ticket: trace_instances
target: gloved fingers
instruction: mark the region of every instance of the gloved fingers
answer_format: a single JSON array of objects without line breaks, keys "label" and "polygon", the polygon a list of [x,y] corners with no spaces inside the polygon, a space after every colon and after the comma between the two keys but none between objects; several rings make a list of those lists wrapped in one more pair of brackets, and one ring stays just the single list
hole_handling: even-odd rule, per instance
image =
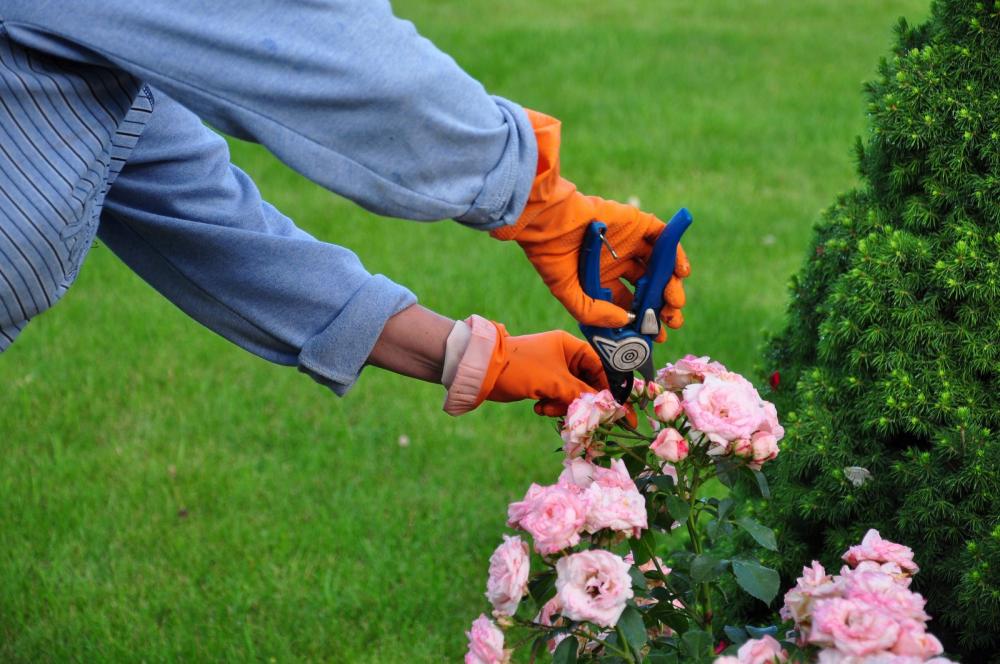
[{"label": "gloved fingers", "polygon": [[691,266],[685,251],[680,243],[678,243],[677,250],[674,273],[678,278],[687,278],[691,273]]},{"label": "gloved fingers", "polygon": [[607,378],[601,360],[591,346],[583,341],[567,335],[573,341],[563,345],[566,353],[566,359],[569,370],[579,382],[583,381],[583,392],[599,391],[608,388]]},{"label": "gloved fingers", "polygon": [[664,343],[667,338],[667,332],[665,326],[661,326],[654,343]]},{"label": "gloved fingers", "polygon": [[601,300],[597,300],[586,295],[576,281],[575,274],[567,278],[562,279],[561,283],[553,285],[549,288],[569,312],[578,322],[597,327],[621,327],[628,323],[629,316],[626,310],[612,303]]},{"label": "gloved fingers", "polygon": [[679,309],[685,306],[686,302],[686,297],[681,278],[674,276],[670,278],[664,290],[664,297],[665,307],[669,307],[675,309]]},{"label": "gloved fingers", "polygon": [[615,279],[603,284],[607,288],[611,290],[613,303],[626,310],[630,309],[633,299],[633,293],[620,279]]},{"label": "gloved fingers", "polygon": [[679,309],[673,309],[665,306],[661,311],[660,317],[666,327],[673,329],[678,329],[683,325],[684,321],[683,312]]},{"label": "gloved fingers", "polygon": [[533,407],[536,414],[547,417],[560,417],[565,415],[568,409],[568,405],[558,400],[550,399],[544,399],[535,403]]}]

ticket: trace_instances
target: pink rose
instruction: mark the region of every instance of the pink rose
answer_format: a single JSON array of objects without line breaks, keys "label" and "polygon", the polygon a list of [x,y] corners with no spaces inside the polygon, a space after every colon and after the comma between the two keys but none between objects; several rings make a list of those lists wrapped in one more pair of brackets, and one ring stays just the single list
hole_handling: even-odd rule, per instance
[{"label": "pink rose", "polygon": [[743,438],[751,438],[766,420],[765,404],[748,380],[737,374],[730,373],[722,376],[712,375],[706,376],[704,383],[695,383],[687,386],[683,393],[683,406],[693,428],[704,433],[712,442],[725,443]]},{"label": "pink rose", "polygon": [[503,633],[485,614],[481,614],[472,624],[470,631],[466,633],[469,640],[469,649],[465,657],[465,664],[506,664],[510,662],[511,651],[503,649],[504,641]]},{"label": "pink rose", "polygon": [[[566,622],[561,616],[562,606],[557,596],[550,599],[541,609],[535,619],[535,622],[547,626],[560,626]],[[547,641],[547,645],[549,652],[553,652],[563,640],[570,635],[563,633],[555,636]],[[553,617],[559,613],[559,618],[553,621]]]},{"label": "pink rose", "polygon": [[909,590],[895,581],[892,576],[880,572],[866,572],[854,570],[840,577],[838,581],[843,595],[847,599],[860,601],[884,614],[900,620],[909,619],[923,621],[929,620],[929,616],[924,611],[925,601],[922,596]]},{"label": "pink rose", "polygon": [[626,532],[635,537],[639,537],[642,530],[648,528],[645,501],[630,477],[623,461],[616,459],[611,462],[611,467],[607,469],[597,466],[593,466],[593,481],[585,490],[583,496],[586,506],[586,531],[592,533],[606,528],[619,532]]},{"label": "pink rose", "polygon": [[871,528],[866,534],[860,544],[849,548],[842,558],[850,565],[855,566],[862,561],[869,560],[880,563],[888,562],[897,564],[903,570],[911,574],[915,574],[920,570],[913,560],[913,551],[908,547],[882,539],[878,531]]},{"label": "pink rose", "polygon": [[734,656],[721,656],[716,658],[713,662],[713,664],[741,664],[739,660]]},{"label": "pink rose", "polygon": [[592,446],[594,432],[604,423],[612,422],[625,416],[627,411],[617,404],[608,390],[604,390],[598,393],[583,393],[569,405],[561,433],[567,457],[575,457],[585,453],[590,458],[601,455],[601,450]]},{"label": "pink rose", "polygon": [[880,563],[869,560],[865,560],[858,563],[853,569],[847,565],[842,566],[840,573],[843,576],[856,572],[877,572],[891,576],[895,582],[905,587],[909,587],[912,582],[912,577],[905,573],[898,564],[890,562]]},{"label": "pink rose", "polygon": [[659,432],[657,436],[649,448],[655,455],[664,460],[672,463],[676,463],[681,461],[687,457],[689,453],[689,448],[686,440],[682,434],[673,428],[666,428]]},{"label": "pink rose", "polygon": [[629,599],[633,596],[629,571],[630,565],[620,557],[605,550],[594,549],[573,554],[559,559],[556,564],[557,578],[556,583],[557,595],[563,607],[562,614],[571,620],[589,621],[603,627],[610,627],[616,624]]},{"label": "pink rose", "polygon": [[779,441],[783,438],[785,432],[778,420],[776,409],[773,403],[764,400],[764,420],[759,430],[766,433],[771,433]]},{"label": "pink rose", "polygon": [[738,664],[773,664],[786,662],[788,658],[787,652],[783,649],[778,641],[769,635],[765,635],[762,639],[750,639],[740,647],[737,653]]},{"label": "pink rose", "polygon": [[585,502],[573,491],[564,486],[556,485],[543,487],[533,483],[522,501],[511,503],[508,508],[508,526],[527,531],[534,539],[535,550],[543,554],[551,554],[579,543],[579,533],[585,523],[587,511]]},{"label": "pink rose", "polygon": [[589,533],[595,533],[603,529],[626,533],[633,537],[640,537],[643,530],[648,527],[645,500],[637,490],[625,490],[618,488],[609,488],[595,482],[586,491],[584,495],[587,505],[586,523],[585,528]]},{"label": "pink rose", "polygon": [[654,399],[654,413],[659,420],[667,423],[672,422],[680,416],[683,412],[681,402],[677,395],[673,392],[664,392]]},{"label": "pink rose", "polygon": [[513,616],[522,597],[527,591],[527,584],[530,568],[528,545],[517,536],[503,535],[503,542],[494,552],[490,558],[489,575],[486,596],[493,606],[495,615]]},{"label": "pink rose", "polygon": [[779,451],[775,436],[769,433],[758,432],[752,436],[751,441],[752,455],[748,467],[759,470],[765,462],[775,459]]},{"label": "pink rose", "polygon": [[813,561],[811,567],[804,567],[802,576],[797,580],[797,584],[786,593],[780,615],[785,620],[793,620],[798,627],[807,627],[810,621],[813,604],[816,599],[834,596],[838,594],[839,588],[819,562]]},{"label": "pink rose", "polygon": [[902,623],[898,639],[892,648],[893,653],[901,655],[919,657],[922,661],[941,654],[943,650],[943,646],[937,638],[926,632],[926,628],[923,622],[908,620]]},{"label": "pink rose", "polygon": [[646,382],[645,389],[645,394],[648,399],[654,400],[659,396],[664,393],[665,389],[664,387],[654,381]]},{"label": "pink rose", "polygon": [[808,637],[808,643],[824,646],[831,646],[845,653],[858,656],[874,654],[889,648],[896,642],[900,629],[897,621],[879,612],[878,608],[857,600],[831,598],[816,602],[812,615],[813,621]]},{"label": "pink rose", "polygon": [[557,481],[558,485],[576,489],[581,491],[587,487],[593,482],[595,465],[585,459],[580,457],[568,458],[563,461],[564,469],[559,476]]},{"label": "pink rose", "polygon": [[709,356],[699,357],[690,354],[673,364],[669,364],[658,372],[656,381],[668,390],[678,391],[693,383],[702,382],[707,375],[716,375],[726,373],[727,369],[720,362],[710,361]]}]

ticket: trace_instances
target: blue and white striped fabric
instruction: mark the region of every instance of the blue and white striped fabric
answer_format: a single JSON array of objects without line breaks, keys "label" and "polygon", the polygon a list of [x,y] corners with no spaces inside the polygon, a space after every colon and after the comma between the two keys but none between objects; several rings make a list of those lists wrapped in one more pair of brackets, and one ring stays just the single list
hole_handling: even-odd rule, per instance
[{"label": "blue and white striped fabric", "polygon": [[245,0],[237,5],[196,0],[83,0],[70,4],[40,0],[1,0],[0,5],[0,352],[10,345],[29,320],[53,305],[73,282],[96,233],[137,273],[196,320],[268,361],[296,366],[341,394],[355,381],[387,319],[416,300],[408,290],[364,269],[352,251],[312,238],[262,199],[248,176],[230,164],[226,143],[202,124],[203,119],[233,135],[262,143],[298,172],[376,212],[411,219],[451,218],[484,231],[516,221],[534,177],[536,150],[530,124],[520,106],[491,96],[405,22],[394,17],[386,0],[325,0],[303,3]]},{"label": "blue and white striped fabric", "polygon": [[0,39],[0,211],[4,212],[0,226],[0,351],[7,347],[30,319],[54,304],[70,285],[95,234],[104,197],[137,141],[152,108],[137,79],[119,71],[81,67],[67,67],[67,63],[19,46],[8,39]]}]

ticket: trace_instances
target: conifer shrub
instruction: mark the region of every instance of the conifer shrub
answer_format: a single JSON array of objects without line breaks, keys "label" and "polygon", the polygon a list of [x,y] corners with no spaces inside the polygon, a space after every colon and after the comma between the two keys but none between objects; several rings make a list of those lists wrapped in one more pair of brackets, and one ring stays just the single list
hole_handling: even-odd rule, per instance
[{"label": "conifer shrub", "polygon": [[836,555],[870,528],[913,546],[921,571],[913,587],[927,598],[933,628],[951,652],[970,662],[992,661],[1000,645],[1000,228],[1000,12],[995,1],[936,0],[928,20],[917,28],[900,21],[894,53],[880,64],[878,78],[866,86],[870,124],[867,136],[856,143],[861,183],[822,214],[803,269],[793,279],[786,327],[768,343],[764,367],[775,389],[767,398],[776,402],[788,429],[781,453],[769,471],[773,496],[767,517],[779,533],[780,551],[772,561],[790,586],[806,561],[815,558],[837,569]]}]

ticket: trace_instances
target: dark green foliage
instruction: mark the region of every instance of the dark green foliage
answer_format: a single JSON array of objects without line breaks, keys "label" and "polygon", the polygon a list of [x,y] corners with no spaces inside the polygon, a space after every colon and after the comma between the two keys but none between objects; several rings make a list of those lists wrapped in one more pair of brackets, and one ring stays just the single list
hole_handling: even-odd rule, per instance
[{"label": "dark green foliage", "polygon": [[[913,586],[927,598],[932,630],[966,661],[981,662],[1000,646],[1000,339],[1000,14],[994,1],[942,0],[933,3],[930,20],[916,29],[900,22],[897,48],[866,89],[871,132],[857,146],[862,183],[823,214],[804,268],[793,280],[787,327],[771,341],[764,360],[767,372],[780,371],[781,385],[772,395],[788,429],[780,457],[768,470],[773,496],[769,521],[777,531],[781,550],[774,560],[788,585],[813,557],[839,570],[837,556],[873,526],[888,538],[912,546],[921,569]],[[865,479],[848,467],[866,468],[872,476]]]}]

